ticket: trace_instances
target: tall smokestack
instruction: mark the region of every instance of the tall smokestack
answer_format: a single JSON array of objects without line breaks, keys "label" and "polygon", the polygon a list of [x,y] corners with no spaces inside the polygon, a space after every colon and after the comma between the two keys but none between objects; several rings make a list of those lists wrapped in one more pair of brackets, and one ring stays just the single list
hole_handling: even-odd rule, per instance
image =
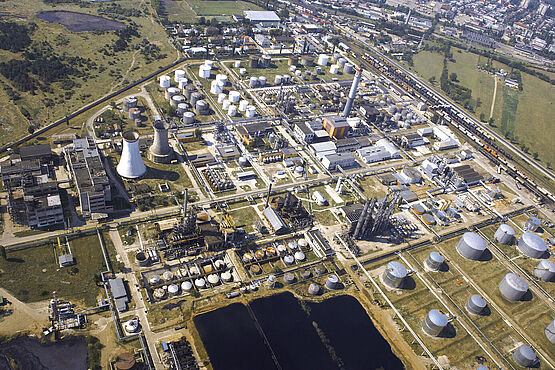
[{"label": "tall smokestack", "polygon": [[272,187],[272,183],[270,183],[268,188],[268,192],[267,194],[265,208],[267,208],[269,204],[270,196]]},{"label": "tall smokestack", "polygon": [[185,189],[184,193],[183,208],[183,218],[185,221],[185,219],[187,215],[188,196],[188,189]]},{"label": "tall smokestack", "polygon": [[149,149],[149,159],[156,163],[168,163],[171,161],[173,152],[169,145],[168,138],[168,129],[166,125],[163,121],[155,121],[153,125],[154,129],[154,139],[153,143]]},{"label": "tall smokestack", "polygon": [[347,118],[349,116],[357,91],[358,87],[362,74],[362,68],[359,67],[355,75],[346,104],[345,105],[343,113],[343,117]]},{"label": "tall smokestack", "polygon": [[139,133],[134,131],[128,131],[123,134],[123,149],[120,161],[117,167],[117,171],[119,175],[125,178],[132,179],[138,178],[145,174],[146,170],[146,167],[142,159],[139,148]]}]

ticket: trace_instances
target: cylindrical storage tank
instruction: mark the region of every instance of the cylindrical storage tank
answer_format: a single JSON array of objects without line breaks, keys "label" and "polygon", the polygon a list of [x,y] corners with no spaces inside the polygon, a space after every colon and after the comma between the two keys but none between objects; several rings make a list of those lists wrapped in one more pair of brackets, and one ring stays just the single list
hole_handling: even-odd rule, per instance
[{"label": "cylindrical storage tank", "polygon": [[178,95],[180,91],[176,88],[174,87],[170,87],[166,89],[165,93],[165,97],[168,101],[169,100],[175,95]]},{"label": "cylindrical storage tank", "polygon": [[174,76],[174,80],[177,84],[181,78],[185,78],[185,71],[180,69],[176,70],[175,69]]},{"label": "cylindrical storage tank", "polygon": [[327,66],[329,60],[329,56],[324,54],[320,54],[318,58],[317,64],[323,66]]},{"label": "cylindrical storage tank", "polygon": [[196,112],[200,115],[205,115],[209,113],[209,107],[208,103],[204,100],[200,100],[196,102],[195,107]]},{"label": "cylindrical storage tank", "polygon": [[425,224],[430,225],[435,225],[436,223],[436,221],[433,215],[429,214],[425,214],[422,216],[422,220]]},{"label": "cylindrical storage tank", "polygon": [[384,284],[389,287],[394,289],[398,289],[402,287],[403,282],[407,275],[407,271],[404,265],[395,261],[393,261],[388,263],[384,272],[382,276]]},{"label": "cylindrical storage tank", "polygon": [[141,113],[139,109],[137,108],[130,108],[128,114],[129,119],[132,120],[140,119],[140,113]]},{"label": "cylindrical storage tank", "polygon": [[239,68],[241,66],[241,62],[242,61],[238,60],[234,62],[234,66],[235,68]]},{"label": "cylindrical storage tank", "polygon": [[258,78],[254,76],[251,76],[249,80],[249,86],[250,88],[254,88],[258,86]]},{"label": "cylindrical storage tank", "polygon": [[297,244],[301,249],[305,249],[308,245],[308,243],[306,239],[305,238],[301,238],[297,240]]},{"label": "cylindrical storage tank", "polygon": [[332,58],[332,62],[335,63],[337,63],[341,57],[341,54],[337,53],[334,53]]},{"label": "cylindrical storage tank", "polygon": [[220,279],[218,275],[216,274],[210,274],[207,279],[208,279],[208,282],[212,285],[218,285],[220,283]]},{"label": "cylindrical storage tank", "polygon": [[437,309],[432,309],[428,314],[424,320],[423,325],[423,329],[425,333],[431,336],[437,337],[447,325],[448,321],[447,317],[444,313]]},{"label": "cylindrical storage tank", "polygon": [[289,71],[291,72],[295,72],[297,71],[297,67],[295,66],[290,66]]},{"label": "cylindrical storage tank", "polygon": [[538,264],[534,270],[534,276],[542,281],[546,282],[550,282],[554,279],[555,275],[555,264],[549,260],[543,260],[538,263]]},{"label": "cylindrical storage tank", "polygon": [[294,241],[292,241],[288,243],[288,247],[292,250],[296,250],[298,248],[298,244]]},{"label": "cylindrical storage tank", "polygon": [[258,68],[259,66],[259,57],[253,55],[249,57],[249,68]]},{"label": "cylindrical storage tank", "polygon": [[308,288],[308,293],[311,295],[315,296],[319,294],[320,292],[320,287],[318,284],[312,283],[311,283]]},{"label": "cylindrical storage tank", "polygon": [[318,276],[320,276],[327,272],[326,267],[322,265],[319,265],[315,267],[315,271]]},{"label": "cylindrical storage tank", "polygon": [[277,280],[275,275],[269,275],[266,281],[267,286],[271,288],[274,288],[276,285],[276,280]]},{"label": "cylindrical storage tank", "polygon": [[258,82],[260,87],[264,87],[266,84],[267,80],[265,76],[261,76],[258,78]]},{"label": "cylindrical storage tank", "polygon": [[330,67],[330,73],[333,74],[338,74],[339,70],[339,69],[338,65],[335,64]]},{"label": "cylindrical storage tank", "polygon": [[240,74],[243,75],[247,74],[247,72],[246,68],[241,68],[239,71]]},{"label": "cylindrical storage tank", "polygon": [[298,56],[296,55],[290,55],[288,59],[288,65],[291,66],[296,66],[298,63]]},{"label": "cylindrical storage tank", "polygon": [[302,75],[302,71],[300,70],[296,70],[295,73],[296,76],[301,76]]},{"label": "cylindrical storage tank", "polygon": [[545,332],[544,330],[546,336],[551,343],[555,344],[555,319],[550,322],[550,324],[545,328]]},{"label": "cylindrical storage tank", "polygon": [[494,235],[496,241],[502,244],[510,244],[512,241],[515,235],[515,231],[510,225],[506,224],[501,224],[498,228]]},{"label": "cylindrical storage tank", "polygon": [[187,78],[181,78],[178,82],[178,88],[180,89],[184,89],[187,85],[188,81]]},{"label": "cylindrical storage tank", "polygon": [[291,78],[292,77],[288,74],[284,74],[286,75],[283,75],[283,83],[289,83]]},{"label": "cylindrical storage tank", "polygon": [[343,72],[347,74],[351,74],[354,73],[354,66],[350,63],[346,63],[344,67],[343,68]]},{"label": "cylindrical storage tank", "polygon": [[300,64],[306,67],[310,67],[314,65],[314,57],[306,55],[302,55]]},{"label": "cylindrical storage tank", "polygon": [[343,68],[347,62],[348,61],[344,58],[339,58],[336,64],[339,65],[340,68]]},{"label": "cylindrical storage tank", "polygon": [[538,361],[537,357],[534,351],[530,346],[526,345],[522,345],[517,348],[512,357],[515,362],[520,366],[525,368],[529,368],[537,365]]},{"label": "cylindrical storage tank", "polygon": [[548,257],[547,249],[547,245],[545,241],[539,236],[530,232],[525,232],[517,242],[518,249],[524,254],[529,257],[537,259],[544,258]]},{"label": "cylindrical storage tank", "polygon": [[219,94],[218,95],[218,101],[217,99],[218,104],[222,104],[226,97],[226,94],[225,93],[221,93]]},{"label": "cylindrical storage tank", "polygon": [[541,225],[541,220],[536,217],[531,217],[526,221],[525,225],[525,229],[526,231],[535,232]]},{"label": "cylindrical storage tank", "polygon": [[499,284],[499,289],[502,294],[508,299],[513,301],[517,301],[521,300],[528,290],[528,284],[525,279],[520,276],[513,273],[507,273],[503,279]]},{"label": "cylindrical storage tank", "polygon": [[246,110],[246,116],[247,118],[251,118],[255,117],[256,113],[256,108],[254,106],[250,105],[249,105]]},{"label": "cylindrical storage tank", "polygon": [[337,276],[335,275],[329,275],[327,279],[325,284],[328,289],[337,289],[339,286],[339,280]]},{"label": "cylindrical storage tank", "polygon": [[206,287],[206,282],[204,278],[197,278],[199,279],[195,279],[195,286],[200,289],[202,289]]},{"label": "cylindrical storage tank", "polygon": [[481,315],[483,312],[486,306],[486,302],[481,296],[477,295],[472,295],[467,302],[465,308],[472,314],[477,315]]},{"label": "cylindrical storage tank", "polygon": [[289,272],[284,274],[284,282],[288,284],[290,284],[294,283],[296,279],[294,274]]},{"label": "cylindrical storage tank", "polygon": [[222,88],[218,83],[218,81],[212,81],[211,84],[210,93],[216,95],[222,93]]},{"label": "cylindrical storage tank", "polygon": [[186,111],[188,108],[188,104],[184,103],[181,103],[177,105],[177,112],[178,116],[182,116]]},{"label": "cylindrical storage tank", "polygon": [[233,105],[230,105],[228,109],[227,114],[232,117],[234,117],[237,113],[237,106]]},{"label": "cylindrical storage tank", "polygon": [[160,77],[160,87],[165,88],[169,88],[171,84],[171,79],[169,76],[165,75],[161,76]]},{"label": "cylindrical storage tank", "polygon": [[151,276],[149,280],[149,283],[153,285],[155,285],[159,283],[160,281],[161,280],[159,275],[155,274],[156,275]]},{"label": "cylindrical storage tank", "polygon": [[195,86],[191,84],[187,84],[189,85],[186,85],[184,92],[185,97],[189,100],[190,100],[192,94],[196,92],[197,90]]},{"label": "cylindrical storage tank", "polygon": [[232,275],[230,271],[226,271],[221,274],[221,279],[225,282],[231,282],[232,280]]},{"label": "cylindrical storage tank", "polygon": [[247,158],[243,156],[240,156],[238,160],[239,165],[242,167],[244,167],[248,165],[248,163],[249,163]]},{"label": "cylindrical storage tank", "polygon": [[124,110],[127,111],[132,108],[136,108],[138,103],[138,102],[137,98],[133,96],[130,96],[124,99]]},{"label": "cylindrical storage tank", "polygon": [[250,103],[246,100],[241,100],[239,106],[239,111],[244,112],[246,111],[247,107],[249,104]]},{"label": "cylindrical storage tank", "polygon": [[150,260],[149,256],[143,252],[141,251],[140,251],[136,253],[135,258],[136,263],[140,266],[146,266],[149,264]]},{"label": "cylindrical storage tank", "polygon": [[197,266],[191,266],[189,267],[190,275],[193,276],[197,275],[199,274],[199,270]]},{"label": "cylindrical storage tank", "polygon": [[280,85],[282,82],[282,76],[280,75],[276,75],[274,80],[274,84],[276,85]]},{"label": "cylindrical storage tank", "polygon": [[302,252],[300,251],[296,251],[294,255],[295,259],[297,262],[301,262],[305,260],[305,254]]},{"label": "cylindrical storage tank", "polygon": [[269,68],[271,64],[271,56],[267,55],[263,55],[262,60],[262,68]]},{"label": "cylindrical storage tank", "polygon": [[260,249],[255,252],[255,257],[258,259],[264,259],[266,255],[265,251],[264,249]]},{"label": "cylindrical storage tank", "polygon": [[197,92],[193,92],[190,97],[190,104],[193,106],[195,106],[196,102],[202,99],[203,99],[203,95],[201,93]]},{"label": "cylindrical storage tank", "polygon": [[186,124],[190,124],[194,123],[194,119],[195,115],[193,112],[184,112],[183,115],[183,123]]},{"label": "cylindrical storage tank", "polygon": [[231,104],[230,100],[226,99],[224,99],[222,103],[222,108],[225,110],[227,110]]},{"label": "cylindrical storage tank", "polygon": [[185,102],[185,98],[183,96],[179,95],[174,95],[170,100],[170,102],[171,106],[176,107],[180,104]]},{"label": "cylindrical storage tank", "polygon": [[229,100],[233,103],[238,103],[240,99],[240,93],[237,91],[231,91],[229,94]]},{"label": "cylindrical storage tank", "polygon": [[294,263],[294,257],[291,255],[285,255],[283,259],[285,264],[288,265],[290,265]]},{"label": "cylindrical storage tank", "polygon": [[314,70],[315,75],[319,75],[322,74],[322,67],[316,67]]},{"label": "cylindrical storage tank", "polygon": [[482,256],[486,249],[486,243],[483,238],[479,235],[473,232],[465,232],[457,244],[456,248],[460,255],[468,259],[473,260],[479,260]]},{"label": "cylindrical storage tank", "polygon": [[156,289],[155,289],[153,294],[156,299],[163,299],[166,295],[166,290],[165,290],[162,288],[158,288]]},{"label": "cylindrical storage tank", "polygon": [[123,134],[123,149],[119,164],[116,169],[119,175],[125,178],[129,178],[134,179],[143,176],[146,172],[146,167],[143,162],[139,148],[139,134],[134,131],[128,131]]},{"label": "cylindrical storage tank", "polygon": [[209,68],[205,65],[201,65],[199,68],[199,76],[200,78],[204,78],[206,79],[210,77],[211,73],[211,69]]},{"label": "cylindrical storage tank", "polygon": [[419,203],[417,203],[412,206],[411,205],[411,209],[415,214],[419,215],[423,215],[426,212],[424,207]]},{"label": "cylindrical storage tank", "polygon": [[262,271],[261,267],[259,265],[255,264],[252,264],[249,269],[251,273],[257,275],[261,273]]},{"label": "cylindrical storage tank", "polygon": [[300,274],[303,279],[307,279],[311,277],[311,271],[307,269],[308,270],[302,270]]},{"label": "cylindrical storage tank", "polygon": [[277,249],[279,254],[281,255],[286,253],[287,251],[287,249],[285,245],[281,244],[279,245],[278,245]]},{"label": "cylindrical storage tank", "polygon": [[441,267],[444,261],[444,257],[440,255],[437,251],[432,251],[428,257],[425,262],[425,266],[429,269],[433,271],[438,271]]},{"label": "cylindrical storage tank", "polygon": [[168,286],[168,293],[171,295],[177,295],[179,292],[179,286],[175,284],[172,284]]},{"label": "cylindrical storage tank", "polygon": [[248,252],[243,255],[242,259],[244,263],[249,263],[253,261],[254,257],[252,253]]},{"label": "cylindrical storage tank", "polygon": [[182,291],[190,291],[193,287],[192,283],[189,281],[184,281],[183,283],[182,281],[181,287]]},{"label": "cylindrical storage tank", "polygon": [[226,82],[227,84],[228,79],[227,75],[223,74],[217,74],[216,77],[216,81],[219,82],[223,82],[225,87]]},{"label": "cylindrical storage tank", "polygon": [[173,273],[170,271],[165,271],[162,275],[162,276],[165,281],[171,281],[173,278]]}]

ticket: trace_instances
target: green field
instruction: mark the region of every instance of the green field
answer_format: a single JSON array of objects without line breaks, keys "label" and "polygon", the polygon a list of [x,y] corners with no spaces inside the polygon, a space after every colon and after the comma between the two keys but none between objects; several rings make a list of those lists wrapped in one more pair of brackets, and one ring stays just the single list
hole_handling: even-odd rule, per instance
[{"label": "green field", "polygon": [[[493,113],[494,124],[492,128],[522,145],[523,143],[532,157],[536,152],[539,160],[545,165],[555,165],[555,154],[552,149],[552,143],[555,136],[550,126],[552,118],[555,113],[552,100],[555,93],[555,87],[548,83],[526,73],[522,73],[523,90],[519,91],[506,87],[502,81],[497,81],[497,91]],[[448,62],[448,73],[456,73],[460,84],[471,89],[473,100],[481,102],[476,107],[474,115],[479,118],[482,112],[489,119],[494,89],[494,76],[482,70],[476,69],[477,63],[483,64],[485,59],[475,54],[456,48],[452,48],[453,56],[457,63]],[[436,52],[422,51],[413,57],[414,65],[411,69],[428,81],[433,75],[436,79],[435,87],[439,89],[439,81],[443,64],[443,55]],[[494,66],[510,71],[508,66],[495,62]]]},{"label": "green field", "polygon": [[7,252],[7,260],[0,259],[0,285],[12,293],[19,299],[25,302],[32,302],[51,299],[53,290],[57,292],[58,296],[67,299],[79,301],[89,306],[94,304],[102,289],[95,284],[94,279],[95,274],[105,271],[104,261],[97,234],[91,235],[70,241],[70,246],[77,265],[70,267],[59,268],[55,252],[54,244],[48,243],[37,247]]},{"label": "green field", "polygon": [[244,10],[264,10],[256,5],[242,1],[214,1],[192,0],[186,0],[185,3],[199,16],[223,16],[242,15]]}]

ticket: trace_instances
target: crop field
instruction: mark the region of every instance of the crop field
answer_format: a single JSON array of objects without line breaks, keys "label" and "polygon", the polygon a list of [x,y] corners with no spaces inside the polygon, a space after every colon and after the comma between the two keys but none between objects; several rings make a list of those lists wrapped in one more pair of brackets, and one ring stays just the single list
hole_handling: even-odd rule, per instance
[{"label": "crop field", "polygon": [[67,299],[80,301],[88,305],[93,305],[102,289],[95,284],[94,275],[105,270],[104,261],[97,235],[93,234],[70,241],[70,248],[77,264],[69,267],[60,268],[55,253],[55,245],[51,243],[32,248],[7,252],[7,260],[0,259],[0,285],[8,290],[19,299],[25,302],[32,302],[50,299],[53,291],[57,292],[58,296]]},{"label": "crop field", "polygon": [[256,5],[242,1],[214,1],[192,0],[185,0],[184,2],[188,4],[191,9],[199,16],[223,16],[242,15],[244,10],[264,10]]},{"label": "crop field", "polygon": [[[116,89],[153,71],[175,59],[177,53],[167,41],[167,37],[163,28],[150,17],[150,10],[144,3],[141,7],[129,0],[118,1],[118,5],[125,9],[141,9],[141,16],[126,17],[137,24],[140,38],[132,38],[130,43],[138,42],[144,38],[160,48],[159,57],[149,62],[144,55],[137,50],[128,49],[106,55],[101,50],[114,43],[116,37],[113,32],[88,32],[72,33],[60,24],[46,22],[36,17],[39,12],[53,10],[65,10],[99,16],[99,11],[105,7],[105,3],[88,3],[82,7],[78,4],[57,4],[53,6],[46,4],[39,0],[31,0],[24,3],[0,3],[0,10],[5,15],[4,20],[17,20],[24,24],[35,23],[38,28],[30,35],[33,42],[48,42],[53,52],[59,55],[66,54],[68,58],[78,56],[90,60],[96,64],[97,69],[89,71],[89,76],[72,78],[75,84],[70,88],[61,81],[50,84],[52,91],[46,92],[37,89],[33,92],[22,92],[20,99],[13,103],[4,92],[0,92],[0,103],[2,107],[0,118],[0,145],[4,145],[26,134],[30,121],[37,126],[46,125],[74,111],[84,105]],[[2,50],[0,54],[0,63],[13,58],[18,55]],[[11,82],[2,76],[0,82],[3,87],[11,86]]]}]

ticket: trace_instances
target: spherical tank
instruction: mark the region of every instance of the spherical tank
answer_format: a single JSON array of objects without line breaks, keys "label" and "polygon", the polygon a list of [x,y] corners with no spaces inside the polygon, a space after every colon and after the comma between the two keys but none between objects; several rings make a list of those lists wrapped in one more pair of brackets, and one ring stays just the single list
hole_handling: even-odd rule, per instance
[{"label": "spherical tank", "polygon": [[498,228],[494,235],[494,236],[497,241],[498,242],[502,244],[510,244],[512,241],[515,235],[515,230],[509,225],[505,224],[501,224]]},{"label": "spherical tank", "polygon": [[405,278],[407,275],[407,271],[404,265],[395,261],[393,261],[388,263],[384,272],[382,276],[384,284],[389,287],[396,289],[401,288]]},{"label": "spherical tank", "polygon": [[502,294],[508,299],[514,301],[519,301],[525,294],[528,290],[528,284],[525,279],[520,276],[513,273],[507,273],[503,279],[499,284],[499,289]]},{"label": "spherical tank", "polygon": [[423,325],[423,329],[426,334],[433,336],[439,336],[442,330],[447,326],[448,322],[447,316],[444,313],[437,309],[432,309],[428,314],[424,320]]},{"label": "spherical tank", "polygon": [[525,232],[517,242],[518,249],[523,253],[529,257],[538,259],[547,257],[547,245],[545,241],[539,236],[530,232]]},{"label": "spherical tank", "polygon": [[483,238],[479,235],[473,232],[465,232],[457,244],[456,248],[460,255],[468,259],[473,260],[479,260],[482,256],[486,248],[486,243]]},{"label": "spherical tank", "polygon": [[546,282],[550,282],[554,280],[555,274],[555,264],[549,260],[541,260],[538,264],[534,270],[534,276],[542,281]]},{"label": "spherical tank", "polygon": [[481,296],[477,295],[472,295],[469,299],[466,304],[466,309],[471,313],[475,315],[481,315],[483,312],[486,306],[486,302]]},{"label": "spherical tank", "polygon": [[513,359],[519,366],[527,368],[537,365],[538,360],[534,351],[530,346],[526,345],[521,345],[513,354]]},{"label": "spherical tank", "polygon": [[429,269],[433,271],[438,271],[441,267],[444,261],[444,257],[440,255],[437,251],[432,251],[428,257],[425,262],[425,266]]}]

